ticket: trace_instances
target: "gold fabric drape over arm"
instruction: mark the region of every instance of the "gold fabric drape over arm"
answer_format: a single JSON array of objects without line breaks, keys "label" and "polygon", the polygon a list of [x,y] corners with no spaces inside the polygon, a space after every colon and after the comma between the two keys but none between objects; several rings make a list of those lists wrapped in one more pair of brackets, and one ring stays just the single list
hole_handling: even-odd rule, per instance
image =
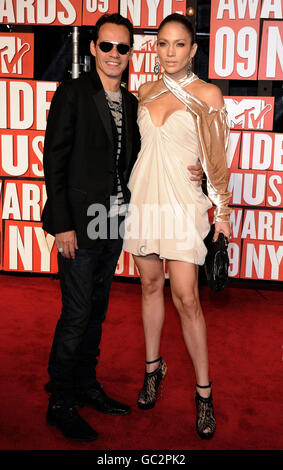
[{"label": "gold fabric drape over arm", "polygon": [[214,215],[217,222],[229,222],[231,210],[228,206],[231,194],[228,190],[228,172],[226,151],[228,146],[229,136],[230,130],[228,124],[226,106],[219,110],[210,107],[200,100],[190,94],[186,93],[187,102],[186,103],[187,108],[192,114],[194,118],[199,146],[199,155],[202,166],[207,178],[207,186],[208,196],[212,202],[216,207]]},{"label": "gold fabric drape over arm", "polygon": [[207,189],[209,197],[216,207],[214,215],[215,221],[224,222],[229,222],[231,210],[228,206],[232,194],[228,190],[228,174],[226,150],[227,150],[229,137],[229,127],[227,121],[227,112],[224,107],[220,110],[204,110],[202,114],[202,119],[197,118],[197,123],[200,147],[200,158],[202,166],[207,177]]}]

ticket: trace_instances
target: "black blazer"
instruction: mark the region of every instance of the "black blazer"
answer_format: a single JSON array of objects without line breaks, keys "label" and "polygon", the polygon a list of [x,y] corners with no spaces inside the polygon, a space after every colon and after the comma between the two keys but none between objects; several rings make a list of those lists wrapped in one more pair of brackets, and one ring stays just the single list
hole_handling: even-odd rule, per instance
[{"label": "black blazer", "polygon": [[[101,203],[109,210],[109,199],[115,183],[116,173],[116,157],[115,134],[113,134],[113,120],[105,97],[105,93],[98,74],[94,72],[82,74],[78,79],[66,81],[59,86],[55,93],[50,108],[45,136],[43,162],[47,193],[47,199],[42,215],[43,229],[54,235],[61,232],[72,230],[76,231],[79,248],[85,248],[92,247],[95,242],[87,237],[87,226],[91,219],[87,214],[88,207],[94,203]],[[122,139],[122,149],[119,160],[119,172],[125,197],[129,201],[129,191],[126,187],[131,170],[135,162],[140,146],[140,138],[137,122],[137,98],[121,86],[124,109]]]}]

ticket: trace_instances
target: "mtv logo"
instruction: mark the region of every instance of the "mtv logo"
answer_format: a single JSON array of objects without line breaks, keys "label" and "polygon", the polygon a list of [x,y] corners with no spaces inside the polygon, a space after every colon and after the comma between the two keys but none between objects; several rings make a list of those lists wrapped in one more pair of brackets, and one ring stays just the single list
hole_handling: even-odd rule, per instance
[{"label": "mtv logo", "polygon": [[156,52],[156,45],[157,39],[156,35],[135,35],[134,38],[134,50],[137,51],[152,52]]},{"label": "mtv logo", "polygon": [[[33,73],[33,49],[33,34],[21,34],[0,34],[0,74],[3,76],[15,76],[25,78],[32,77]],[[27,53],[30,51],[32,52],[31,56]],[[26,39],[32,39],[31,41]]]},{"label": "mtv logo", "polygon": [[267,116],[273,109],[274,98],[266,97],[225,97],[225,103],[227,108],[229,124],[231,128],[238,129],[268,130],[273,129],[270,126],[270,119],[273,120],[273,115],[271,112],[271,116]]}]

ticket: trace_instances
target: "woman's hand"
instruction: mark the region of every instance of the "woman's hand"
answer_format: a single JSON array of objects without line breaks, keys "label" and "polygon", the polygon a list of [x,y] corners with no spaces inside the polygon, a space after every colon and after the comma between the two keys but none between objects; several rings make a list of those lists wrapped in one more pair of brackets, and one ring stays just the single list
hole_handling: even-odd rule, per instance
[{"label": "woman's hand", "polygon": [[215,233],[213,239],[213,241],[216,241],[218,238],[220,232],[221,234],[221,232],[230,240],[232,232],[230,222],[215,222]]}]

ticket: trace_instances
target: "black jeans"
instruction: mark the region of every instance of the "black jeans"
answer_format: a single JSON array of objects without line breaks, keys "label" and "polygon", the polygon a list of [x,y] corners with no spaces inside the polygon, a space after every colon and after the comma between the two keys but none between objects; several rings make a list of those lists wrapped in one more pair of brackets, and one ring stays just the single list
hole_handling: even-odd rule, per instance
[{"label": "black jeans", "polygon": [[61,315],[57,324],[50,354],[48,371],[52,382],[53,390],[51,400],[57,402],[73,403],[76,391],[97,388],[99,385],[96,379],[95,369],[100,351],[99,347],[102,333],[102,324],[105,319],[109,301],[109,295],[114,273],[122,247],[122,237],[116,239],[98,239],[92,249],[77,249],[75,259],[67,259],[58,253],[58,264],[62,297],[62,308]]}]

